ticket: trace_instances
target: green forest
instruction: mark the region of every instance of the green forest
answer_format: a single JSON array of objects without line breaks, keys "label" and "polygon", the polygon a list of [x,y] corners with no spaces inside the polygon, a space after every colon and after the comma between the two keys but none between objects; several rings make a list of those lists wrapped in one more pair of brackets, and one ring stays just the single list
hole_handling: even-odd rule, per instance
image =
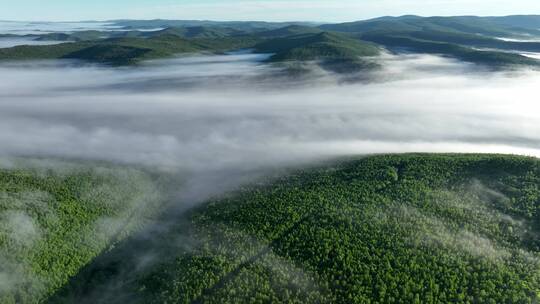
[{"label": "green forest", "polygon": [[252,184],[183,212],[165,212],[157,222],[162,224],[134,234],[95,259],[48,299],[48,303],[383,303],[536,303],[540,297],[540,277],[539,196],[540,166],[537,158],[497,155],[420,154],[374,156],[342,159],[303,169],[294,169]]},{"label": "green forest", "polygon": [[42,303],[46,298],[68,282],[69,278],[77,274],[82,267],[91,261],[102,252],[144,225],[149,217],[156,213],[162,195],[153,178],[147,173],[137,169],[103,164],[42,160],[25,160],[19,159],[9,168],[0,169],[0,303]]},{"label": "green forest", "polygon": [[[272,64],[279,63],[319,62],[321,67],[330,71],[342,74],[356,73],[375,69],[380,66],[371,62],[369,58],[379,54],[383,49],[391,53],[409,53],[441,55],[492,69],[506,69],[518,67],[538,68],[540,64],[537,59],[525,56],[523,52],[540,52],[540,43],[532,38],[540,36],[538,16],[516,16],[504,18],[476,17],[434,17],[402,16],[398,17],[384,17],[360,21],[334,24],[242,22],[217,22],[165,20],[129,20],[112,22],[119,28],[115,31],[103,31],[91,30],[68,33],[49,33],[20,36],[40,41],[58,41],[63,43],[48,45],[21,45],[9,48],[0,48],[0,61],[56,59],[69,59],[115,66],[126,66],[138,64],[145,60],[169,58],[184,54],[203,53],[220,54],[231,51],[248,50],[273,55],[266,63]],[[515,41],[500,39],[502,36]],[[159,30],[140,30],[158,28]]]}]

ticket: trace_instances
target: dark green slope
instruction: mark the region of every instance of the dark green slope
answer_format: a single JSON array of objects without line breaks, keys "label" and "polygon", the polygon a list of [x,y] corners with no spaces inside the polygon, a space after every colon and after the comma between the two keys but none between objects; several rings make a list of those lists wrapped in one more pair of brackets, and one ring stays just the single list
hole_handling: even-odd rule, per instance
[{"label": "dark green slope", "polygon": [[540,61],[518,54],[494,50],[487,51],[481,50],[477,50],[473,48],[457,44],[440,41],[436,41],[413,38],[405,35],[398,35],[375,33],[361,35],[364,40],[383,45],[388,48],[393,49],[406,49],[413,52],[421,53],[436,54],[448,56],[464,61],[482,65],[493,68],[506,68],[514,66],[519,66],[540,67]]},{"label": "dark green slope", "polygon": [[369,43],[363,42],[340,34],[325,32],[320,33],[295,35],[282,38],[277,38],[268,40],[256,45],[254,50],[264,53],[275,53],[268,61],[275,62],[289,62],[320,61],[323,67],[340,72],[352,71],[351,72],[374,67],[377,65],[367,61],[362,57],[369,57],[378,55],[380,51],[378,47]]},{"label": "dark green slope", "polygon": [[36,41],[57,41],[74,42],[91,41],[107,39],[114,38],[141,38],[148,37],[151,32],[135,31],[101,31],[91,30],[89,31],[78,31],[70,33],[51,33],[39,35],[27,35],[27,37],[35,38]]},{"label": "dark green slope", "polygon": [[230,28],[210,27],[199,26],[195,27],[188,27],[168,28],[163,30],[152,32],[147,33],[147,37],[153,37],[165,35],[172,35],[185,38],[222,38],[235,35],[242,35],[246,33],[244,32]]},{"label": "dark green slope", "polygon": [[69,54],[73,52],[79,51],[87,47],[93,46],[91,43],[84,43],[64,43],[55,45],[33,46],[24,45],[22,46],[17,46],[10,48],[0,48],[0,60],[21,60],[44,59],[58,59]]},{"label": "dark green slope", "polygon": [[232,51],[244,49],[249,49],[253,48],[257,44],[264,40],[256,36],[248,35],[240,35],[238,36],[234,36],[219,38],[195,38],[191,39],[192,42],[199,47],[200,47],[209,52],[215,52],[219,53],[228,51]]},{"label": "dark green slope", "polygon": [[201,51],[201,47],[189,40],[170,35],[164,35],[159,37],[149,38],[115,38],[97,42],[99,43],[103,43],[115,46],[131,47],[141,49],[147,49],[151,51],[144,54],[144,58],[139,59],[158,58],[172,56],[175,54]]},{"label": "dark green slope", "polygon": [[436,30],[451,30],[474,34],[480,34],[492,36],[501,35],[507,35],[512,33],[512,31],[505,27],[497,25],[481,17],[471,16],[459,16],[457,17],[429,17],[419,23],[423,29]]},{"label": "dark green slope", "polygon": [[328,30],[344,32],[363,32],[387,30],[406,32],[411,31],[425,30],[432,31],[445,31],[466,33],[473,34],[481,34],[491,36],[502,36],[513,35],[518,29],[493,22],[491,19],[481,17],[469,16],[447,17],[430,17],[408,16],[403,16],[399,17],[385,17],[368,20],[338,24],[331,24],[319,26],[324,30]]},{"label": "dark green slope", "polygon": [[[143,27],[153,24],[157,26],[170,25],[166,29],[148,32],[142,31],[123,31],[109,32],[89,31],[67,34],[53,34],[41,36],[37,39],[71,41],[75,43],[46,46],[20,46],[0,50],[0,60],[45,59],[71,58],[115,65],[133,64],[143,60],[170,57],[180,53],[201,52],[212,52],[216,53],[233,50],[254,48],[257,52],[274,54],[269,61],[278,62],[287,67],[288,71],[303,73],[310,69],[306,62],[316,62],[325,69],[341,73],[357,72],[377,67],[373,60],[366,58],[377,55],[380,50],[379,45],[398,52],[405,49],[409,52],[439,54],[497,69],[518,66],[539,67],[539,61],[519,54],[519,52],[540,52],[540,43],[505,41],[496,38],[504,36],[524,39],[531,38],[537,16],[513,16],[502,19],[470,16],[456,17],[433,17],[403,16],[399,17],[384,17],[363,21],[314,27],[291,23],[277,24],[232,22],[176,21],[162,20],[140,21]],[[516,27],[521,24],[529,24],[528,28]],[[265,28],[245,28],[241,27],[268,26]],[[126,21],[126,24],[135,24],[139,21]]]},{"label": "dark green slope", "polygon": [[126,65],[131,64],[151,53],[152,49],[128,46],[109,44],[98,44],[76,51],[70,53],[66,55],[62,56],[62,58],[71,59],[87,60],[87,61],[103,63],[111,63],[117,65]]},{"label": "dark green slope", "polygon": [[[406,20],[402,20],[394,18],[389,17],[387,18],[382,18],[363,21],[343,23],[339,24],[327,24],[319,26],[322,30],[331,31],[351,33],[361,33],[375,31],[403,31],[403,32],[419,30],[421,29],[419,26],[412,24],[407,23]],[[420,17],[408,17],[414,20]]]},{"label": "dark green slope", "polygon": [[29,35],[29,37],[34,37],[39,41],[65,41],[74,42],[121,38],[158,38],[164,36],[175,36],[179,38],[221,39],[223,38],[235,36],[245,36],[246,32],[224,27],[197,26],[195,27],[172,27],[160,30],[150,31],[139,31],[135,30],[131,31],[82,31],[70,33],[53,33],[34,36],[36,35]]},{"label": "dark green slope", "polygon": [[490,48],[494,49],[518,51],[533,52],[540,52],[540,43],[536,42],[521,42],[505,41],[485,36],[470,34],[450,32],[432,31],[418,31],[405,34],[407,36],[418,39],[434,41],[451,43],[482,48]]},{"label": "dark green slope", "polygon": [[[246,187],[236,193],[211,201],[181,217],[170,211],[160,227],[125,242],[87,267],[49,303],[356,303],[537,303],[540,296],[540,189],[540,162],[533,158],[492,155],[413,155],[365,157],[298,171],[258,186]],[[154,257],[148,262],[141,263],[140,257]]]},{"label": "dark green slope", "polygon": [[197,27],[201,26],[208,27],[214,27],[231,28],[242,31],[262,31],[280,28],[291,25],[309,25],[309,23],[297,22],[270,22],[248,21],[223,21],[225,22],[215,21],[189,20],[170,20],[156,19],[154,20],[115,20],[111,21],[114,25],[124,27],[127,29],[148,28],[152,29],[157,28],[184,27]]},{"label": "dark green slope", "polygon": [[[517,37],[525,40],[533,32],[531,28],[517,27],[521,23],[534,24],[535,16],[515,16],[504,19],[471,16],[451,17],[433,17],[404,16],[400,17],[385,17],[363,21],[319,26],[323,29],[347,33],[357,38],[380,44],[393,49],[401,49],[405,48],[411,51],[422,53],[430,53],[447,55],[462,60],[498,68],[516,65],[538,66],[538,61],[515,53],[520,52],[540,52],[540,44],[535,42],[520,42],[502,41],[496,37]],[[480,51],[473,48],[488,48],[493,50],[487,51]],[[509,21],[505,23],[504,20],[510,20],[514,23]],[[540,31],[535,34],[540,35]]]},{"label": "dark green slope", "polygon": [[35,39],[38,41],[75,41],[75,36],[74,38],[71,34],[65,33],[50,33],[42,35]]},{"label": "dark green slope", "polygon": [[540,15],[513,15],[515,16],[493,17],[487,17],[488,20],[494,23],[513,28],[522,28],[534,30],[538,31],[540,28]]},{"label": "dark green slope", "polygon": [[251,37],[237,37],[185,39],[177,36],[164,34],[149,38],[112,38],[93,41],[86,41],[43,46],[19,46],[11,48],[0,49],[0,60],[21,60],[44,59],[76,59],[114,65],[124,65],[133,64],[143,60],[171,57],[183,53],[192,53],[204,51],[211,52],[223,52],[252,46],[259,41]]},{"label": "dark green slope", "polygon": [[[289,59],[308,60],[314,60],[324,58],[359,56],[374,56],[379,53],[379,49],[374,45],[356,40],[343,35],[326,32],[321,33],[296,35],[283,38],[272,39],[261,43],[255,46],[256,50],[260,52],[271,53],[275,53],[276,60],[283,60],[288,59],[287,55],[295,51],[308,50],[312,50],[312,52],[304,57],[292,57]],[[326,51],[333,48],[336,51]]]},{"label": "dark green slope", "polygon": [[323,31],[316,27],[303,26],[299,25],[292,25],[285,27],[281,28],[257,33],[257,36],[267,38],[276,38],[297,35],[304,34],[308,34],[319,33]]},{"label": "dark green slope", "polygon": [[128,36],[131,32],[109,32],[97,31],[93,30],[91,31],[79,31],[71,33],[50,33],[38,36],[36,40],[41,41],[78,41],[95,40],[116,35]]}]

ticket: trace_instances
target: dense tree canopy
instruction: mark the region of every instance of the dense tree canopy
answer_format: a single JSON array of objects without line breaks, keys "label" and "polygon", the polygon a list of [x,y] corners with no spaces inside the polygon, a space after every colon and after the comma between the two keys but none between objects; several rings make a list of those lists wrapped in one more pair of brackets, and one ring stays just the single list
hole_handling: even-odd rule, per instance
[{"label": "dense tree canopy", "polygon": [[[132,238],[74,279],[71,284],[53,298],[52,304],[63,300],[99,303],[123,302],[160,303],[327,303],[535,303],[540,296],[540,239],[538,235],[540,166],[537,159],[523,157],[471,155],[389,155],[347,160],[310,169],[300,170],[209,202],[176,219],[174,225],[151,236],[156,242]],[[138,264],[128,257],[151,253],[157,257],[151,267],[139,267],[142,271],[117,271],[126,263],[134,270]],[[119,281],[124,282],[112,293],[103,287]]]},{"label": "dense tree canopy", "polygon": [[24,165],[9,169],[0,169],[0,303],[39,303],[61,287],[84,266],[101,253],[106,248],[124,238],[130,232],[145,224],[144,218],[154,213],[160,196],[158,189],[148,174],[140,170],[100,164],[78,164],[56,161],[52,162],[43,160],[24,160]]}]

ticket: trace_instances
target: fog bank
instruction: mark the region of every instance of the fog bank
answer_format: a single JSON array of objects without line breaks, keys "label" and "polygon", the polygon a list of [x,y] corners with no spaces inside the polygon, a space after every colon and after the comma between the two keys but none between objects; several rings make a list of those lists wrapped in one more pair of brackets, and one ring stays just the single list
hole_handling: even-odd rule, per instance
[{"label": "fog bank", "polygon": [[0,34],[25,35],[36,35],[61,32],[66,33],[78,31],[95,30],[115,30],[121,28],[120,27],[108,22],[33,22],[11,21],[0,21]]},{"label": "fog bank", "polygon": [[540,73],[529,71],[498,73],[478,71],[472,66],[433,56],[387,56],[383,58],[384,69],[369,76],[370,81],[355,83],[340,82],[339,77],[319,71],[316,76],[302,80],[279,76],[279,69],[260,63],[263,55],[238,54],[223,56],[194,56],[150,63],[138,68],[113,68],[73,65],[69,62],[53,62],[11,63],[0,66],[0,74],[3,80],[0,84],[0,155],[30,155],[94,159],[189,170],[211,170],[229,168],[249,168],[290,164],[343,155],[371,153],[429,152],[471,152],[512,153],[540,156],[540,112],[535,93],[540,85]]},{"label": "fog bank", "polygon": [[21,45],[50,45],[62,43],[64,42],[59,41],[43,41],[35,40],[35,37],[0,37],[0,48],[8,48]]}]

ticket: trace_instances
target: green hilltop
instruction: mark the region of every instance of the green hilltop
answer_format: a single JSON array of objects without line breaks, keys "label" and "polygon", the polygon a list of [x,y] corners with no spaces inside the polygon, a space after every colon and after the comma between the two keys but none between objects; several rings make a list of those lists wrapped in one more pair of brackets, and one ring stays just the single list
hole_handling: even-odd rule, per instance
[{"label": "green hilltop", "polygon": [[296,25],[313,26],[314,24],[307,22],[273,22],[251,21],[214,21],[192,20],[177,20],[155,19],[153,20],[114,20],[110,21],[113,25],[127,29],[137,29],[141,28],[146,29],[167,28],[176,27],[213,27],[230,28],[241,31],[263,31],[281,28],[292,25]]},{"label": "green hilltop", "polygon": [[[276,31],[266,32],[266,38],[262,38],[257,35],[234,35],[226,34],[227,30],[222,29],[218,31],[206,29],[180,28],[170,28],[163,30],[149,33],[145,33],[146,37],[127,37],[75,42],[44,46],[21,46],[5,49],[0,49],[0,58],[13,60],[22,59],[76,59],[114,65],[127,65],[136,63],[144,60],[171,57],[177,54],[203,52],[212,52],[217,53],[239,49],[253,49],[257,52],[264,53],[275,53],[268,62],[303,61],[321,61],[324,67],[335,70],[339,67],[345,67],[350,70],[356,70],[360,68],[373,68],[373,65],[364,61],[361,57],[376,56],[381,50],[373,44],[364,42],[336,33],[322,32],[316,29],[308,30],[304,27],[294,26]],[[286,35],[294,32],[309,32],[276,38],[268,38],[282,34]]]},{"label": "green hilltop", "polygon": [[303,34],[271,39],[258,44],[254,47],[256,51],[264,53],[270,53],[275,54],[268,60],[271,62],[290,62],[313,61],[319,61],[324,68],[334,71],[343,72],[353,72],[365,69],[372,69],[377,65],[365,59],[367,57],[372,57],[380,54],[380,49],[376,46],[372,44],[353,39],[341,34],[325,32],[310,34]]},{"label": "green hilltop", "polygon": [[257,51],[267,53],[274,53],[272,60],[276,61],[281,60],[315,60],[329,58],[345,58],[374,56],[379,54],[379,49],[374,45],[356,40],[340,34],[325,32],[320,33],[296,35],[273,39],[258,44],[254,47]]},{"label": "green hilltop", "polygon": [[392,35],[376,33],[362,35],[362,39],[383,45],[389,48],[397,48],[406,49],[413,52],[444,55],[464,61],[483,65],[488,67],[497,68],[515,66],[527,66],[536,67],[540,66],[540,61],[515,53],[493,50],[480,50],[466,46],[442,41],[437,41],[414,38],[406,35]]},{"label": "green hilltop", "polygon": [[[468,16],[458,17],[433,17],[403,16],[401,17],[384,17],[362,21],[338,24],[321,25],[321,29],[345,33],[359,39],[373,42],[398,52],[404,49],[418,53],[439,54],[489,67],[504,68],[511,66],[526,66],[539,67],[538,60],[518,54],[518,52],[540,52],[540,43],[524,41],[531,38],[531,34],[540,35],[540,31],[535,31],[531,23],[533,19],[540,23],[540,16],[525,16],[505,19]],[[523,42],[504,41],[498,38],[501,37],[523,39]],[[513,20],[513,22],[503,20]]]},{"label": "green hilltop", "polygon": [[258,36],[268,38],[275,38],[284,37],[303,34],[310,34],[323,32],[324,31],[315,27],[296,25],[291,25],[285,27],[276,29],[259,32],[257,34]]},{"label": "green hilltop", "polygon": [[222,38],[230,36],[235,36],[244,35],[245,32],[237,30],[230,28],[196,26],[198,27],[185,27],[167,28],[163,30],[152,32],[145,34],[150,37],[154,37],[164,35],[172,35],[185,38]]},{"label": "green hilltop", "polygon": [[[502,21],[497,22],[498,19],[472,16],[442,17],[424,17],[407,15],[399,17],[384,17],[361,21],[336,24],[321,25],[321,29],[343,32],[364,32],[380,30],[403,31],[444,31],[475,34],[480,34],[490,36],[501,36],[514,35],[517,33],[531,33],[533,27],[520,27],[521,23],[512,23],[506,24]],[[540,20],[540,16],[536,16],[534,20]]]},{"label": "green hilltop", "polygon": [[203,38],[195,39],[188,39],[168,34],[147,38],[113,38],[89,41],[71,42],[54,45],[38,46],[17,46],[12,48],[0,49],[0,58],[7,60],[59,59],[75,59],[114,65],[128,65],[137,63],[143,60],[172,57],[178,54],[204,52],[223,52],[248,47],[254,44],[254,39],[250,37],[235,37],[208,39]]}]

